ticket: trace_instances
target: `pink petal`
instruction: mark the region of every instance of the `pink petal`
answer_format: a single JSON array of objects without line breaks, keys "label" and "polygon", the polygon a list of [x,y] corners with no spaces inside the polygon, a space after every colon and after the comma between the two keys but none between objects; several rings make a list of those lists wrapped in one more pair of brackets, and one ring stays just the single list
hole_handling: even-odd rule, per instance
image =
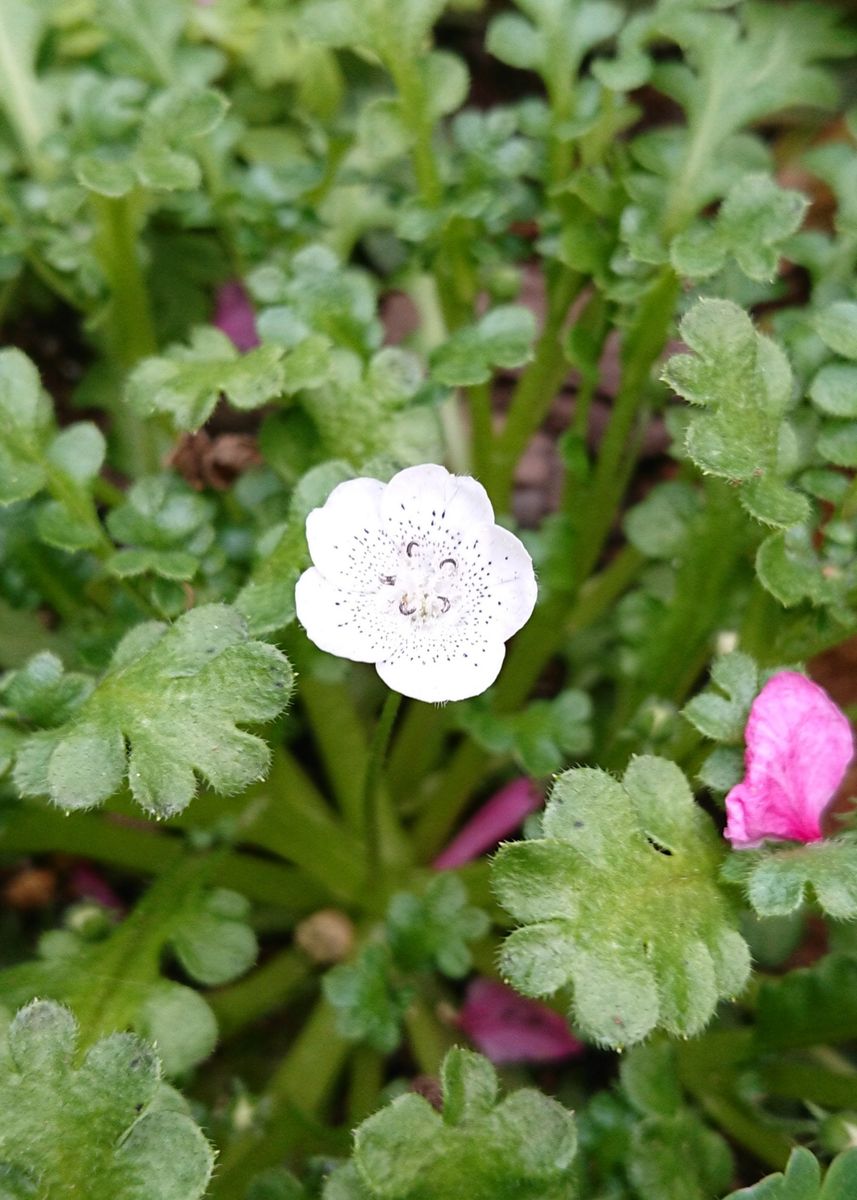
[{"label": "pink petal", "polygon": [[217,291],[214,319],[214,325],[228,335],[239,350],[246,351],[259,345],[255,322],[255,313],[248,295],[241,282],[235,280],[223,284]]},{"label": "pink petal", "polygon": [[528,815],[542,806],[543,796],[532,780],[522,777],[509,783],[486,802],[465,825],[435,860],[433,864],[435,869],[449,869],[463,865],[494,846],[505,837],[517,830]]},{"label": "pink petal", "polygon": [[468,987],[465,1002],[458,1015],[457,1024],[483,1054],[496,1063],[523,1062],[551,1062],[582,1054],[585,1048],[571,1033],[564,1018],[545,1004],[522,996],[504,984],[484,978],[477,978]]},{"label": "pink petal", "polygon": [[840,784],[855,750],[849,721],[820,686],[798,673],[786,671],[772,677],[754,700],[746,727],[745,776],[725,797],[728,820],[725,835],[736,849],[752,847],[769,838],[809,842],[822,838],[821,817]]}]

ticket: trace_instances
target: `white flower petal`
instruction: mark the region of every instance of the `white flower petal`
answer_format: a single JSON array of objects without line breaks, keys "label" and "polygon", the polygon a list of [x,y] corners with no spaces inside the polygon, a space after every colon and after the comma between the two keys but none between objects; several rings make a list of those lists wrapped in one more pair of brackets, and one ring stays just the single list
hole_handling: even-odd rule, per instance
[{"label": "white flower petal", "polygon": [[295,587],[295,599],[297,616],[311,641],[323,651],[358,662],[375,662],[378,657],[397,645],[396,630],[391,626],[384,610],[370,597],[356,603],[354,594],[338,588],[313,567],[302,574]]},{"label": "white flower petal", "polygon": [[494,524],[494,512],[485,489],[474,478],[452,475],[439,465],[428,464],[406,468],[394,476],[387,485],[381,503],[381,514],[391,538],[398,545],[424,537],[441,536],[445,530],[458,533],[474,524]]},{"label": "white flower petal", "polygon": [[312,561],[326,579],[344,589],[356,592],[375,592],[382,575],[394,571],[395,550],[382,525],[380,514],[380,502],[386,486],[376,479],[361,478],[343,482],[334,488],[324,505],[310,512],[306,524],[307,541]]},{"label": "white flower petal", "polygon": [[412,698],[431,703],[463,700],[484,692],[498,677],[505,655],[505,647],[501,640],[471,638],[454,650],[446,639],[435,638],[418,641],[403,637],[397,648],[375,664],[378,674],[390,688]]},{"label": "white flower petal", "polygon": [[491,621],[491,634],[496,633],[505,642],[530,619],[537,599],[537,586],[531,557],[519,539],[503,527],[493,526],[486,533],[487,552],[483,559],[476,558],[477,562],[487,561],[485,577],[488,582],[488,591],[485,597],[484,612]]}]

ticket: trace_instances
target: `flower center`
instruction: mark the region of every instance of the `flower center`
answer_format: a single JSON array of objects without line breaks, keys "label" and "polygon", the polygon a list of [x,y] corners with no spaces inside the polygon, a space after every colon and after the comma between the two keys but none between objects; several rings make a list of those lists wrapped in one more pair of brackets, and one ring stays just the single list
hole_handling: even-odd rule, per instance
[{"label": "flower center", "polygon": [[448,555],[440,559],[430,548],[412,540],[408,542],[400,552],[396,575],[381,575],[381,585],[390,589],[390,606],[402,617],[413,623],[425,624],[443,617],[453,609],[459,597],[458,561]]}]

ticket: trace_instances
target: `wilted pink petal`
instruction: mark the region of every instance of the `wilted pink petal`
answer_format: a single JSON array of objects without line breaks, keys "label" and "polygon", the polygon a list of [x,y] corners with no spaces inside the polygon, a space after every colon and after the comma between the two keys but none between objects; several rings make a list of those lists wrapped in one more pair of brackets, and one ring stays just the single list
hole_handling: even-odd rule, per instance
[{"label": "wilted pink petal", "polygon": [[94,900],[106,908],[122,910],[124,905],[111,886],[103,878],[97,870],[84,864],[74,867],[69,880],[72,890],[81,898]]},{"label": "wilted pink petal", "polygon": [[757,846],[766,838],[811,842],[822,838],[821,817],[840,784],[855,750],[849,722],[820,686],[798,673],[786,671],[772,677],[754,700],[746,728],[745,777],[725,797],[728,820],[725,835],[736,849]]},{"label": "wilted pink petal", "polygon": [[230,281],[220,286],[217,293],[214,320],[214,325],[228,335],[239,350],[246,351],[259,345],[255,322],[255,314],[246,290],[239,281]]},{"label": "wilted pink petal", "polygon": [[545,1004],[522,996],[502,983],[478,977],[468,987],[465,1002],[457,1017],[457,1024],[479,1050],[495,1063],[557,1061],[583,1052],[585,1048],[571,1033],[564,1018]]},{"label": "wilted pink petal", "polygon": [[510,782],[486,802],[463,827],[456,836],[434,861],[433,866],[437,869],[449,869],[463,865],[494,846],[505,837],[517,830],[528,815],[543,805],[543,796],[532,780],[522,777]]}]

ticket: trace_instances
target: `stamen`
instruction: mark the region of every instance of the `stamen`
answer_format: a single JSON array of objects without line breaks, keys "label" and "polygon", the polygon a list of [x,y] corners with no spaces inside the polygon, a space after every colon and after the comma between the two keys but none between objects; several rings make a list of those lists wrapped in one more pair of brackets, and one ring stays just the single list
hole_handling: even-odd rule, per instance
[{"label": "stamen", "polygon": [[441,602],[442,606],[441,611],[441,615],[449,611],[451,604],[450,600],[447,597],[438,595],[437,599],[438,598]]},{"label": "stamen", "polygon": [[419,549],[419,545],[416,541],[412,541],[407,544],[406,550],[406,554],[409,558],[413,556],[414,550]]},{"label": "stamen", "polygon": [[448,565],[452,568],[453,571],[457,570],[457,561],[453,558],[447,558],[442,560],[440,564],[440,569],[442,569]]},{"label": "stamen", "polygon": [[396,581],[396,577],[392,575],[380,575],[380,580],[383,584],[391,586],[395,586]]},{"label": "stamen", "polygon": [[408,603],[408,597],[404,596],[400,602],[399,606],[399,610],[402,615],[407,616],[414,614],[416,611],[416,607],[406,607]]}]

